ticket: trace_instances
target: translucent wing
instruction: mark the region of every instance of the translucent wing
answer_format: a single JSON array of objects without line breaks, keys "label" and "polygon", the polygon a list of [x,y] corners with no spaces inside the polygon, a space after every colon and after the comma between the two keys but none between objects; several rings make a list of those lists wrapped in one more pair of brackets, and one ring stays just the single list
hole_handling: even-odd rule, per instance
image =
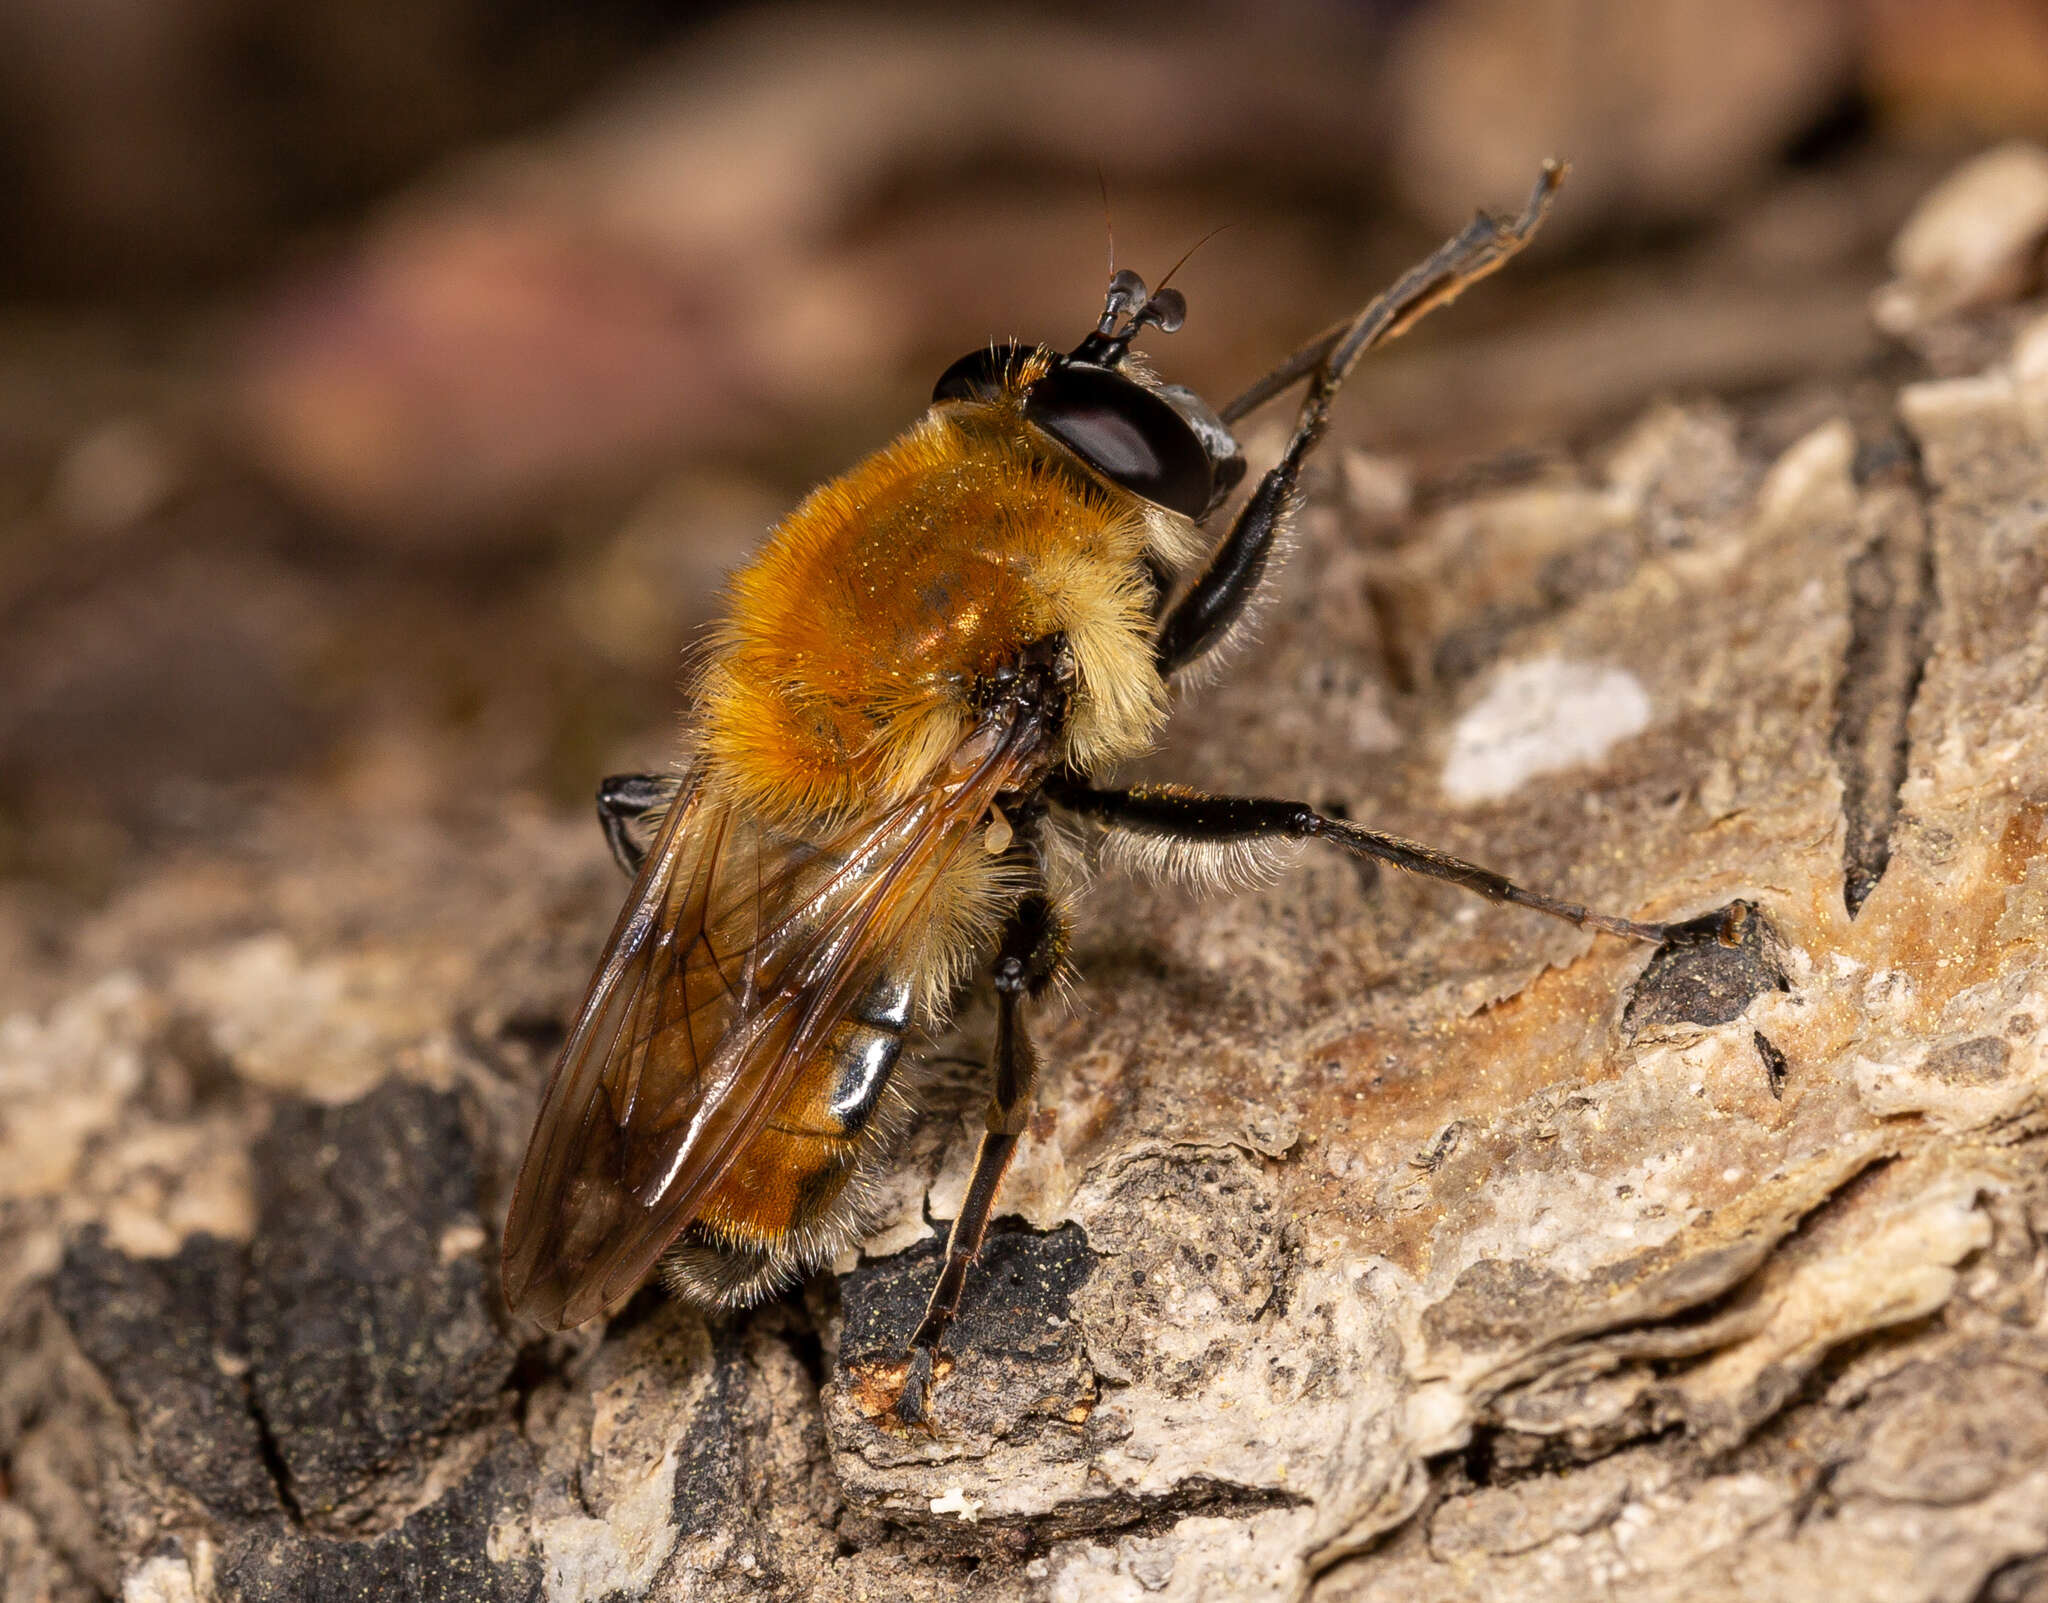
[{"label": "translucent wing", "polygon": [[1028,720],[971,734],[933,787],[876,816],[854,821],[822,841],[772,835],[693,782],[671,807],[636,881],[551,1078],[515,1191],[504,1244],[503,1283],[513,1309],[555,1329],[575,1326],[624,1302],[701,1204],[853,1002],[922,935],[935,885],[963,848],[981,849],[976,827],[1030,754],[1037,730]]}]

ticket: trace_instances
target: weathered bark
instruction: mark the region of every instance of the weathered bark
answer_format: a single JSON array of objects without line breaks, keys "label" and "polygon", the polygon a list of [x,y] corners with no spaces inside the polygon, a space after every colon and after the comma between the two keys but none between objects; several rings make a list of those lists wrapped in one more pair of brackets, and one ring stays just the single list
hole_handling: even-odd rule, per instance
[{"label": "weathered bark", "polygon": [[902,1158],[894,1222],[856,1264],[757,1314],[707,1323],[649,1293],[598,1337],[543,1341],[505,1319],[492,1268],[507,1185],[550,1053],[618,893],[593,827],[511,811],[465,829],[305,810],[261,819],[242,847],[168,865],[98,915],[75,988],[0,1040],[1,1572],[5,1598],[1139,1598],[2025,1598],[2048,1594],[2048,1112],[2048,591],[2048,322],[1980,376],[1845,392],[1789,433],[1776,403],[1661,405],[1580,467],[1438,507],[1391,545],[1366,545],[1331,473],[1260,628],[1225,682],[1190,699],[1156,776],[1308,797],[1618,912],[1696,923],[1654,953],[1315,855],[1266,888],[1216,902],[1105,880],[1079,939],[1080,1003],[1042,1026],[1045,1097],[954,1339],[929,1435],[884,1427],[874,1397],[915,1318],[972,1149],[979,1016],[938,1047],[927,1121]]}]

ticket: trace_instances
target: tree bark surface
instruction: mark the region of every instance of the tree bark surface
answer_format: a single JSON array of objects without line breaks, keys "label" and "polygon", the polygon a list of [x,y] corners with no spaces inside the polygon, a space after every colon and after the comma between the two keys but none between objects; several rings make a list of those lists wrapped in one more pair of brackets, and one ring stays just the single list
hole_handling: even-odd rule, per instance
[{"label": "tree bark surface", "polygon": [[94,916],[75,983],[0,1032],[0,1598],[39,1599],[1266,1599],[1997,1600],[2048,1597],[2048,1055],[2048,326],[2009,315],[1975,375],[1652,408],[1587,457],[1425,507],[1393,542],[1365,537],[1352,497],[1370,464],[1329,464],[1253,641],[1216,685],[1189,696],[1147,776],[1331,804],[1605,910],[1684,926],[1661,948],[1622,943],[1310,851],[1270,885],[1207,901],[1106,876],[1085,908],[1075,1005],[1040,1021],[1044,1091],[937,1385],[932,1430],[904,1432],[879,1414],[972,1155],[987,1018],[973,1007],[930,1055],[926,1105],[867,1251],[775,1306],[711,1322],[647,1293],[601,1332],[547,1341],[507,1319],[496,1291],[497,1235],[540,1083],[620,894],[594,826],[512,807],[467,826],[281,807],[237,846],[167,863]]}]

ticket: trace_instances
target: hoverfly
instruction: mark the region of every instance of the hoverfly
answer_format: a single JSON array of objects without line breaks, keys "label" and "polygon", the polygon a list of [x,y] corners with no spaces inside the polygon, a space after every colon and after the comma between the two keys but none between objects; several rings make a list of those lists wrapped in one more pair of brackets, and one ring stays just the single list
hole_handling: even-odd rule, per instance
[{"label": "hoverfly", "polygon": [[[904,1119],[896,1071],[908,1036],[935,1027],[968,974],[991,953],[996,1020],[985,1131],[926,1314],[911,1339],[898,1418],[927,1419],[934,1360],[982,1241],[1040,1074],[1026,1012],[1063,973],[1077,838],[1090,834],[1140,868],[1203,878],[1280,844],[1313,840],[1584,926],[1649,941],[1667,932],[1528,890],[1489,870],[1285,800],[1199,794],[1176,786],[1106,787],[1101,778],[1150,747],[1167,718],[1170,682],[1222,642],[1258,588],[1337,393],[1359,358],[1512,257],[1538,228],[1564,173],[1549,162],[1515,221],[1482,215],[1356,316],[1330,328],[1221,410],[1132,369],[1130,347],[1142,330],[1180,327],[1184,298],[1116,272],[1097,326],[1070,351],[1008,343],[965,355],[939,377],[930,408],[907,432],[799,504],[731,583],[727,609],[697,672],[687,754],[676,777],[617,776],[599,787],[599,818],[633,887],[549,1082],[509,1213],[503,1282],[512,1309],[559,1330],[618,1308],[658,1263],[673,1291],[698,1305],[739,1306],[773,1294],[860,1236],[864,1193]],[[1308,386],[1287,446],[1213,546],[1201,536],[1246,470],[1231,424],[1299,382]]]}]

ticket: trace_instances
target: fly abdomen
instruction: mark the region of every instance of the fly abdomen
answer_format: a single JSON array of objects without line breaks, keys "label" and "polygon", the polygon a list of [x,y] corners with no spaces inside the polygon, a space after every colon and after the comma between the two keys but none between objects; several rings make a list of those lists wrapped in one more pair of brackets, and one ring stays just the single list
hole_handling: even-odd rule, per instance
[{"label": "fly abdomen", "polygon": [[883,977],[856,1004],[827,1038],[825,1053],[832,1066],[833,1088],[827,1108],[848,1137],[860,1133],[872,1118],[898,1062],[909,1023],[911,994],[908,979]]},{"label": "fly abdomen", "polygon": [[682,1297],[709,1306],[743,1306],[775,1292],[859,1237],[866,1180],[886,1157],[894,1124],[879,1115],[911,1023],[910,982],[884,976],[860,997],[809,1058],[791,1095],[774,1110],[664,1258],[665,1279]]}]

